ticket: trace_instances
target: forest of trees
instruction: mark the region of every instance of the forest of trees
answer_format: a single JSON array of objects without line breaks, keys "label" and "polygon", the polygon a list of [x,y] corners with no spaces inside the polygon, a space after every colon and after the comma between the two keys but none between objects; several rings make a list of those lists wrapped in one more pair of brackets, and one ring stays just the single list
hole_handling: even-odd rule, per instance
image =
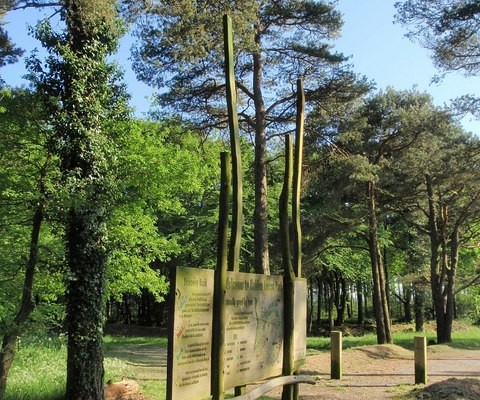
[{"label": "forest of trees", "polygon": [[[116,323],[165,326],[168,318],[165,302],[170,269],[180,266],[215,268],[221,150],[229,149],[223,63],[222,16],[226,13],[233,17],[236,52],[235,76],[238,96],[244,182],[244,220],[240,267],[243,272],[282,274],[279,226],[279,200],[284,174],[284,134],[295,128],[295,79],[303,78],[306,101],[305,149],[302,197],[303,273],[309,282],[308,329],[311,334],[324,333],[347,322],[375,326],[378,343],[392,342],[391,326],[394,321],[412,322],[420,332],[427,318],[436,322],[438,343],[450,342],[454,317],[480,319],[480,137],[464,131],[455,117],[466,111],[478,114],[478,99],[470,96],[459,99],[449,109],[435,106],[430,95],[416,91],[376,90],[368,78],[354,74],[343,55],[335,52],[332,44],[342,27],[342,17],[331,2],[319,1],[169,2],[122,1],[119,10],[111,0],[17,1],[1,0],[0,17],[31,7],[51,7],[54,20],[41,20],[31,32],[46,50],[45,60],[34,54],[27,58],[30,86],[15,89],[2,81],[0,93],[0,327],[3,340],[0,355],[0,399],[4,396],[7,379],[19,336],[34,332],[66,333],[68,338],[67,398],[103,398],[102,329],[105,323]],[[429,50],[441,72],[462,69],[471,76],[478,74],[478,2],[437,0],[427,3],[412,0],[397,3],[397,19]],[[159,90],[150,118],[133,118],[120,68],[108,59],[117,50],[119,38],[130,29],[138,36],[132,55],[138,78]],[[22,47],[0,26],[0,66],[18,61]]]}]

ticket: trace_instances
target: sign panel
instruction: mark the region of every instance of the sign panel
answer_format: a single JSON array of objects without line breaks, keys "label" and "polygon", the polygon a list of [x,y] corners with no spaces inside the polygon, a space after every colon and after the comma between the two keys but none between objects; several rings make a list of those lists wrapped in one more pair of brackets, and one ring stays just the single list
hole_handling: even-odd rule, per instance
[{"label": "sign panel", "polygon": [[271,276],[234,272],[227,272],[227,281],[225,307],[226,332],[225,343],[225,389],[227,390],[231,388],[281,374],[282,370],[283,350],[283,278],[279,276]]},{"label": "sign panel", "polygon": [[[235,272],[228,271],[225,298],[225,390],[282,374],[284,321],[283,290],[283,277]],[[212,320],[213,310],[214,271],[194,268],[177,268],[173,284],[175,289],[173,330],[170,335],[168,369],[167,398],[175,400],[180,399],[197,400],[209,398],[211,381]],[[306,302],[307,284],[305,279],[295,279],[294,360],[297,368],[306,361]]]},{"label": "sign panel", "polygon": [[211,351],[214,271],[194,268],[178,268],[176,276],[173,339],[172,348],[171,383],[172,399],[201,399],[210,397],[211,361]]},{"label": "sign panel", "polygon": [[295,368],[298,368],[306,362],[306,344],[307,322],[307,280],[303,278],[296,278],[294,284],[294,337],[294,364]]}]

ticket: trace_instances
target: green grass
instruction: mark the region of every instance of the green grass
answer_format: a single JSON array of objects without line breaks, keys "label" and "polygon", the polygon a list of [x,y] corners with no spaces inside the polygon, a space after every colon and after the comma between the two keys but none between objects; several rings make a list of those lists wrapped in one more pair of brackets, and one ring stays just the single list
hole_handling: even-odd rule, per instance
[{"label": "green grass", "polygon": [[[452,342],[448,344],[449,347],[461,349],[469,349],[476,350],[480,349],[480,327],[462,324],[460,324],[457,328],[452,331]],[[426,336],[428,340],[436,340],[436,334],[434,330],[427,327],[426,331],[423,333],[414,332],[412,326],[406,326],[405,329],[397,331],[393,334],[393,343],[406,349],[413,350],[415,336]],[[361,336],[343,336],[343,349],[376,344],[376,335],[371,333]],[[330,338],[326,337],[307,337],[307,349],[311,351],[328,351],[330,348]]]},{"label": "green grass", "polygon": [[[66,343],[63,337],[27,337],[20,340],[17,348],[17,352],[8,379],[6,400],[59,400],[64,398],[64,394],[66,379]],[[111,379],[115,381],[121,380],[123,376],[130,376],[134,375],[133,367],[118,359],[105,357],[105,381]],[[141,343],[140,339],[131,343],[134,344]],[[111,343],[115,343],[112,338]]]},{"label": "green grass", "polygon": [[108,335],[104,337],[104,345],[105,351],[116,346],[125,345],[145,345],[147,344],[165,346],[165,348],[168,344],[168,340],[167,337],[142,337],[120,336],[112,336]]},{"label": "green grass", "polygon": [[63,340],[60,338],[51,337],[53,338],[27,338],[19,341],[17,353],[12,366],[7,384],[7,393],[6,400],[57,400],[63,399],[66,376],[65,372],[66,352],[66,347]]}]

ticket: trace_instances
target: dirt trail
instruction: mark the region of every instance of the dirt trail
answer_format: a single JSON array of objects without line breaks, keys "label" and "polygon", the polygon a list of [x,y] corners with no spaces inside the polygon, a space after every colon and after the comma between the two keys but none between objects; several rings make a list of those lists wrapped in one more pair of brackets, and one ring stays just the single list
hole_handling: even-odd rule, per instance
[{"label": "dirt trail", "polygon": [[[346,400],[375,399],[404,399],[413,398],[411,392],[415,389],[423,389],[423,385],[414,386],[414,375],[413,352],[394,345],[375,345],[356,348],[345,350],[343,356],[343,379],[339,381],[330,379],[330,357],[327,352],[309,357],[301,373],[317,376],[317,382],[316,386],[302,385],[300,391],[300,398],[304,400],[323,399],[333,400],[338,399]],[[462,350],[452,349],[447,346],[433,346],[428,348],[428,385],[443,381],[453,377],[461,379],[468,378],[474,378],[474,382],[480,391],[480,350]],[[480,399],[480,397],[465,397],[461,390],[466,383],[462,381],[457,381],[456,385],[450,382],[450,387],[444,390],[445,397],[419,397],[433,399]],[[280,399],[280,389],[268,394],[276,399]],[[457,389],[458,395],[455,395]]]},{"label": "dirt trail", "polygon": [[127,345],[123,345],[110,345],[111,348],[108,350],[106,356],[119,359],[123,361],[127,364],[133,367],[135,376],[125,378],[134,379],[139,381],[148,380],[166,380],[167,354],[165,346],[154,344],[147,344],[137,345],[131,344]]},{"label": "dirt trail", "polygon": [[[322,353],[308,357],[307,362],[300,373],[315,376],[318,382],[314,386],[302,384],[300,390],[300,399],[307,400],[326,399],[330,400],[393,399],[413,399],[411,392],[416,388],[422,389],[423,385],[414,386],[413,352],[394,345],[376,345],[345,350],[343,356],[343,380],[330,380],[330,356],[328,352]],[[448,380],[450,378],[457,378],[462,380],[450,380],[442,389],[442,395],[419,397],[426,399],[480,399],[480,350],[465,350],[453,349],[447,346],[429,346],[428,351],[428,385]],[[118,358],[133,366],[135,371],[135,378],[140,382],[144,380],[166,380],[166,347],[148,344],[146,345],[123,345],[112,348],[107,355]],[[282,390],[276,389],[267,395],[280,400]],[[467,384],[471,386],[467,389],[474,394],[471,398],[466,395]],[[471,378],[468,382],[462,379]]]}]

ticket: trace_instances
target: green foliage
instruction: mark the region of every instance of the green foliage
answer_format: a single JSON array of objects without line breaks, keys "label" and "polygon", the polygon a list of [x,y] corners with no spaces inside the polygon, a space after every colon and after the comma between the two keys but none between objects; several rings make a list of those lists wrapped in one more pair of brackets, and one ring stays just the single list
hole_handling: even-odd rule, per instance
[{"label": "green foliage", "polygon": [[0,120],[0,129],[2,133],[2,141],[0,145],[0,259],[1,276],[0,283],[0,326],[11,323],[14,314],[18,311],[23,285],[24,273],[28,256],[32,229],[32,219],[38,203],[42,201],[45,205],[45,213],[51,217],[50,222],[43,224],[40,236],[37,270],[42,272],[34,282],[33,296],[38,307],[32,319],[38,322],[61,315],[56,308],[58,298],[64,291],[62,279],[57,275],[64,257],[62,246],[54,216],[58,205],[55,201],[56,188],[58,184],[57,160],[48,149],[47,143],[51,133],[45,121],[45,114],[35,93],[24,90],[4,91],[0,95],[0,107],[3,111]]},{"label": "green foliage", "polygon": [[[203,143],[197,136],[183,132],[181,127],[173,122],[160,123],[140,121],[132,121],[121,124],[113,124],[112,131],[116,132],[117,157],[114,165],[117,189],[120,194],[112,216],[108,223],[110,254],[108,276],[110,294],[117,298],[126,293],[139,294],[141,289],[148,289],[159,301],[166,292],[165,272],[158,267],[176,258],[181,265],[193,265],[185,263],[195,262],[207,248],[211,248],[215,236],[216,210],[217,198],[207,199],[217,193],[219,144],[209,140]],[[211,266],[210,256],[208,261],[205,266]],[[207,244],[201,237],[206,234]]]}]

